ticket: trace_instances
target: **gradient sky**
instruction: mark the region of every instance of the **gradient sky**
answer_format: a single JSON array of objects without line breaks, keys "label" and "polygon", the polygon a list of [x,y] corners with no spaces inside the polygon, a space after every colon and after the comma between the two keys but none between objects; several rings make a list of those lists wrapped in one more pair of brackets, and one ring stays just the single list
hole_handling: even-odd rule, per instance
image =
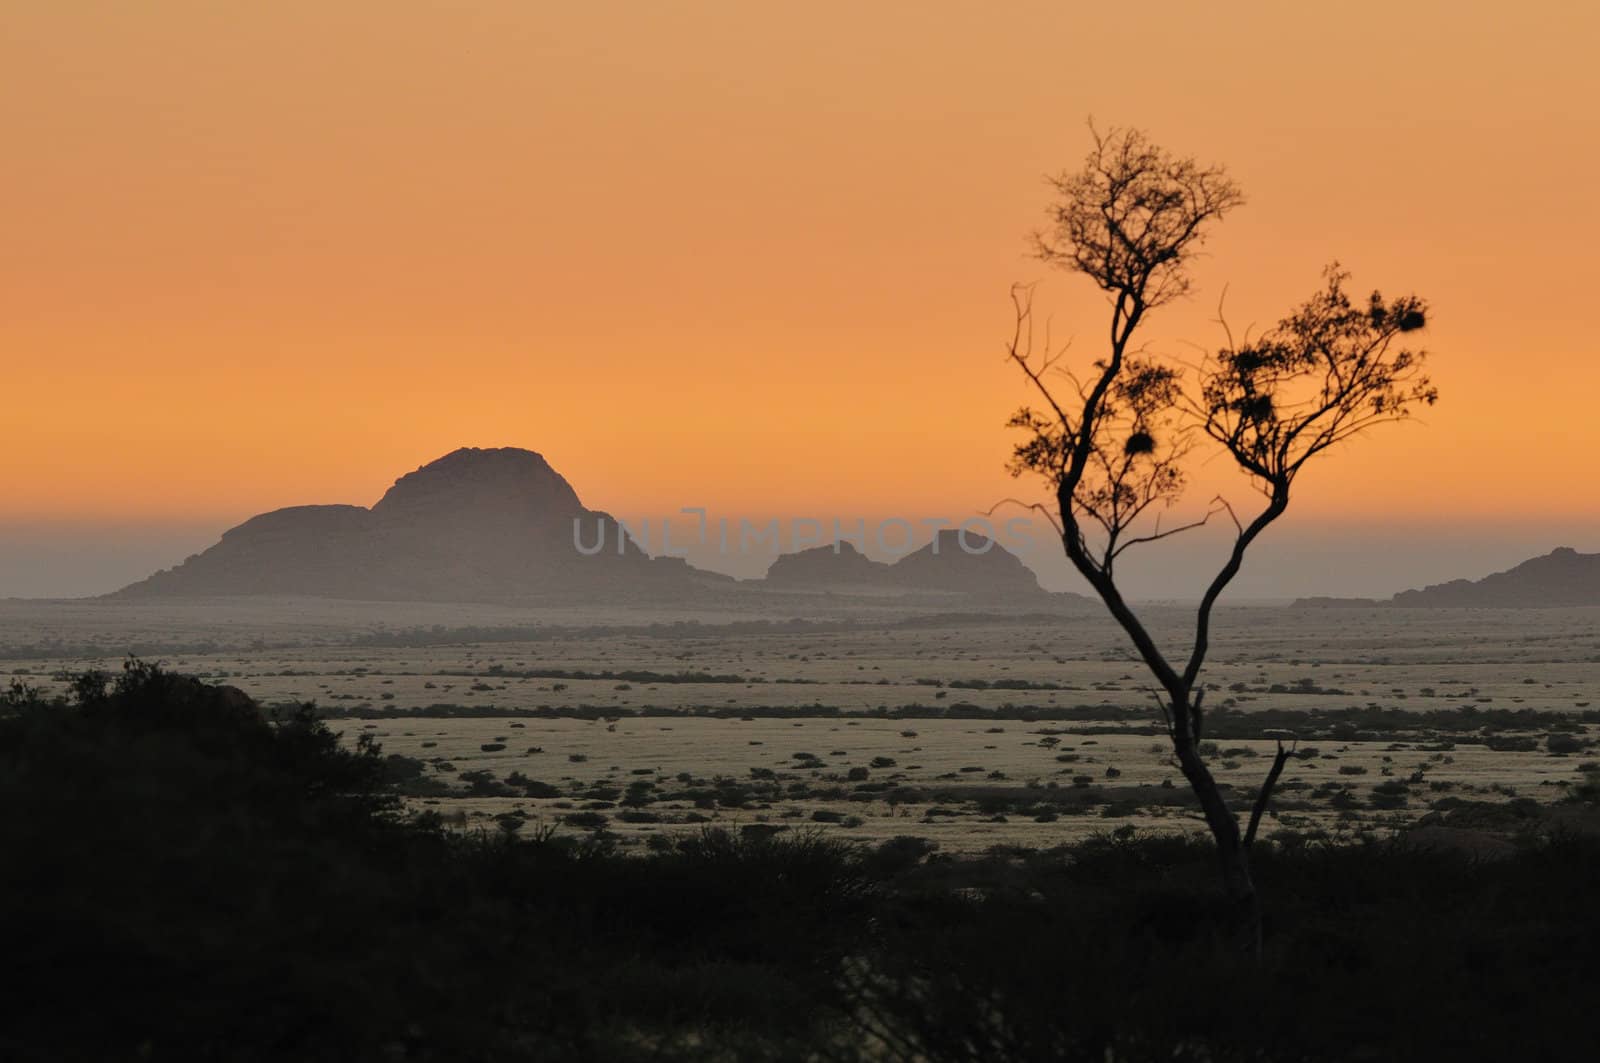
[{"label": "gradient sky", "polygon": [[[591,505],[634,516],[698,505],[726,515],[965,515],[1019,489],[1004,473],[1006,415],[1026,394],[1002,356],[1011,281],[1046,279],[1039,298],[1089,358],[1105,311],[1087,282],[1048,274],[1024,252],[1048,199],[1043,174],[1078,165],[1089,143],[1084,119],[1141,126],[1170,149],[1228,164],[1250,200],[1212,239],[1197,298],[1156,318],[1151,336],[1169,350],[1215,342],[1218,297],[1236,325],[1268,323],[1314,288],[1323,263],[1340,258],[1360,288],[1413,289],[1434,303],[1427,341],[1444,399],[1421,423],[1376,432],[1307,474],[1278,552],[1327,578],[1309,589],[1378,591],[1490,569],[1561,543],[1599,550],[1600,351],[1593,320],[1600,158],[1600,13],[1564,2],[1257,4],[691,2],[554,4],[532,0],[0,1],[0,384],[0,594],[83,593],[177,560],[250,514],[292,503],[374,501],[395,477],[460,445],[522,445],[541,451]],[[1337,542],[1400,550],[1378,576]]]}]

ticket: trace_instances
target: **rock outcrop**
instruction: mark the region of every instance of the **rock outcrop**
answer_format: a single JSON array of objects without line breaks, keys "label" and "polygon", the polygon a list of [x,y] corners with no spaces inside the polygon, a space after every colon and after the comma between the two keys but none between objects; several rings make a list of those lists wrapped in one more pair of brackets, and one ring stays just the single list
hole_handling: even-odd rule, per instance
[{"label": "rock outcrop", "polygon": [[585,508],[571,485],[537,453],[515,448],[462,448],[400,478],[371,509],[348,505],[298,506],[259,515],[226,532],[214,547],[115,593],[116,598],[288,594],[385,600],[518,601],[552,595],[689,593],[709,582],[732,582],[681,564],[654,561],[605,513]]},{"label": "rock outcrop", "polygon": [[1473,581],[1462,579],[1402,592],[1394,596],[1391,604],[1401,607],[1455,607],[1516,608],[1600,605],[1600,554],[1583,554],[1570,547],[1560,547],[1546,555],[1525,561],[1511,569]]},{"label": "rock outcrop", "polygon": [[224,533],[217,545],[121,590],[110,597],[135,598],[288,595],[400,601],[523,602],[547,600],[671,600],[718,591],[745,595],[776,591],[966,594],[998,598],[1045,595],[1032,571],[998,543],[976,534],[944,529],[931,543],[891,564],[872,560],[847,541],[778,557],[764,580],[741,582],[693,567],[680,556],[651,558],[611,515],[585,507],[573,487],[536,452],[514,448],[462,448],[401,477],[371,509],[353,505],[296,506],[258,515]]},{"label": "rock outcrop", "polygon": [[869,559],[848,540],[779,556],[769,569],[764,583],[775,589],[843,592],[954,593],[995,597],[1045,594],[1035,575],[1022,561],[997,542],[979,534],[945,528],[930,543],[890,564]]},{"label": "rock outcrop", "polygon": [[984,595],[1028,595],[1044,593],[1035,574],[1015,555],[993,540],[978,534],[945,528],[929,544],[897,561],[890,569],[900,587]]},{"label": "rock outcrop", "polygon": [[893,587],[892,565],[865,557],[851,542],[841,541],[836,547],[830,544],[780,555],[773,562],[766,574],[764,584],[775,589],[827,590],[844,590]]}]

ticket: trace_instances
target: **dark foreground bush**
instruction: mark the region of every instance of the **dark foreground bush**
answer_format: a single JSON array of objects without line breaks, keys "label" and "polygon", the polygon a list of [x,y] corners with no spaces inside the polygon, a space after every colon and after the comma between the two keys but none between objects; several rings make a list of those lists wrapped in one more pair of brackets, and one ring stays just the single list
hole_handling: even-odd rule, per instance
[{"label": "dark foreground bush", "polygon": [[134,664],[115,684],[89,677],[62,703],[19,690],[0,700],[0,927],[12,989],[0,998],[0,1059],[507,1060],[753,1059],[1110,1060],[1580,1059],[1592,1050],[1592,1000],[1600,996],[1600,844],[1576,838],[1539,839],[1492,863],[1395,844],[1262,851],[1256,862],[1269,916],[1262,963],[1240,954],[1214,904],[1212,855],[1205,845],[1119,834],[1071,849],[948,860],[920,840],[902,837],[870,853],[818,834],[708,833],[670,839],[642,857],[616,854],[604,835],[464,838],[402,816],[392,790],[409,768],[366,742],[348,750],[308,712],[272,722],[241,694]]},{"label": "dark foreground bush", "polygon": [[[854,997],[867,1023],[895,1047],[895,1058],[939,1060],[1428,1060],[1589,1059],[1595,1036],[1590,1009],[1600,990],[1599,844],[1564,837],[1489,863],[1393,843],[1261,853],[1257,875],[1267,900],[1266,951],[1259,966],[1230,941],[1223,912],[1206,910],[1214,870],[1208,845],[1168,841],[1098,841],[1053,856],[927,868],[900,883],[869,963],[854,969]],[[951,891],[955,882],[981,885],[980,897]]]},{"label": "dark foreground bush", "polygon": [[0,934],[12,987],[0,999],[0,1059],[215,1059],[219,1060],[756,1058],[829,1038],[844,1014],[834,973],[865,933],[867,891],[852,851],[816,837],[750,842],[718,835],[686,839],[647,861],[614,855],[600,843],[456,836],[401,817],[387,780],[397,772],[369,742],[349,751],[308,712],[275,723],[239,693],[134,664],[113,685],[91,678],[64,704],[15,689],[0,710]]}]

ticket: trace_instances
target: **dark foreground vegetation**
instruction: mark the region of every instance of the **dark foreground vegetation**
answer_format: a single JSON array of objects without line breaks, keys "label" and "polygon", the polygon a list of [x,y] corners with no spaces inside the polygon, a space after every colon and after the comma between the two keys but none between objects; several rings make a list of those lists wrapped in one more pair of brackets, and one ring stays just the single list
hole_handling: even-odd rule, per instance
[{"label": "dark foreground vegetation", "polygon": [[637,1059],[1260,1060],[1591,1058],[1600,985],[1600,842],[1531,830],[1510,856],[1484,862],[1400,841],[1351,847],[1266,846],[1256,855],[1268,922],[1261,963],[1240,952],[1224,924],[1210,845],[1117,834],[1071,849],[948,860],[914,837],[870,849],[827,838],[710,832],[662,838],[646,856],[621,855],[605,837],[458,835],[404,814],[392,786],[412,768],[366,741],[348,749],[310,710],[271,720],[239,692],[133,663],[119,677],[83,676],[63,701],[16,686],[0,699],[0,924],[10,988],[0,999],[0,1059],[621,1060]]}]

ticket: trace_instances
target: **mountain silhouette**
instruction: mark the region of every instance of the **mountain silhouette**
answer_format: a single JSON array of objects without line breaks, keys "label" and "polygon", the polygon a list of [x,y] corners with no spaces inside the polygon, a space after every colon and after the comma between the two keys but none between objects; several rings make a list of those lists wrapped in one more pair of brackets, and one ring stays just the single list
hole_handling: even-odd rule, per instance
[{"label": "mountain silhouette", "polygon": [[900,559],[890,568],[899,585],[924,589],[975,594],[1045,594],[1036,576],[1021,560],[998,543],[979,534],[946,528],[938,532],[929,544]]},{"label": "mountain silhouette", "polygon": [[944,528],[928,544],[890,564],[869,559],[847,540],[779,556],[769,569],[764,583],[775,589],[845,592],[856,591],[937,592],[997,596],[1045,595],[1034,573],[1018,558],[992,539],[975,533]]},{"label": "mountain silhouette", "polygon": [[692,567],[681,557],[651,558],[611,515],[585,507],[573,487],[536,452],[517,448],[462,448],[399,478],[371,509],[354,505],[301,505],[258,515],[229,530],[210,549],[107,596],[120,599],[284,595],[396,601],[519,602],[559,599],[671,601],[712,591],[748,595],[764,591],[929,592],[1006,596],[1045,595],[1033,573],[1015,556],[985,537],[946,529],[930,544],[891,565],[869,559],[846,542],[778,557],[765,581],[741,581]]},{"label": "mountain silhouette", "polygon": [[552,595],[605,593],[609,595],[685,593],[729,579],[695,570],[678,558],[652,560],[608,514],[585,508],[571,485],[536,452],[515,448],[461,448],[400,478],[371,509],[350,505],[297,506],[262,514],[224,533],[219,543],[182,563],[114,593],[116,598],[289,594],[382,600],[515,601]]},{"label": "mountain silhouette", "polygon": [[780,555],[773,562],[766,573],[764,584],[774,588],[804,590],[845,590],[869,588],[892,588],[895,584],[890,574],[892,565],[867,558],[850,541],[841,541],[836,545],[825,545]]},{"label": "mountain silhouette", "polygon": [[1514,608],[1600,605],[1600,554],[1583,554],[1570,547],[1559,547],[1549,554],[1525,561],[1507,571],[1496,573],[1475,581],[1462,579],[1402,592],[1393,597],[1392,605],[1404,607],[1489,607]]},{"label": "mountain silhouette", "polygon": [[1386,600],[1355,598],[1314,597],[1295,600],[1293,608],[1351,608],[1376,607],[1425,608],[1536,608],[1600,606],[1600,554],[1583,554],[1570,547],[1559,547],[1549,554],[1524,561],[1513,568],[1475,580],[1460,579],[1401,592]]}]

